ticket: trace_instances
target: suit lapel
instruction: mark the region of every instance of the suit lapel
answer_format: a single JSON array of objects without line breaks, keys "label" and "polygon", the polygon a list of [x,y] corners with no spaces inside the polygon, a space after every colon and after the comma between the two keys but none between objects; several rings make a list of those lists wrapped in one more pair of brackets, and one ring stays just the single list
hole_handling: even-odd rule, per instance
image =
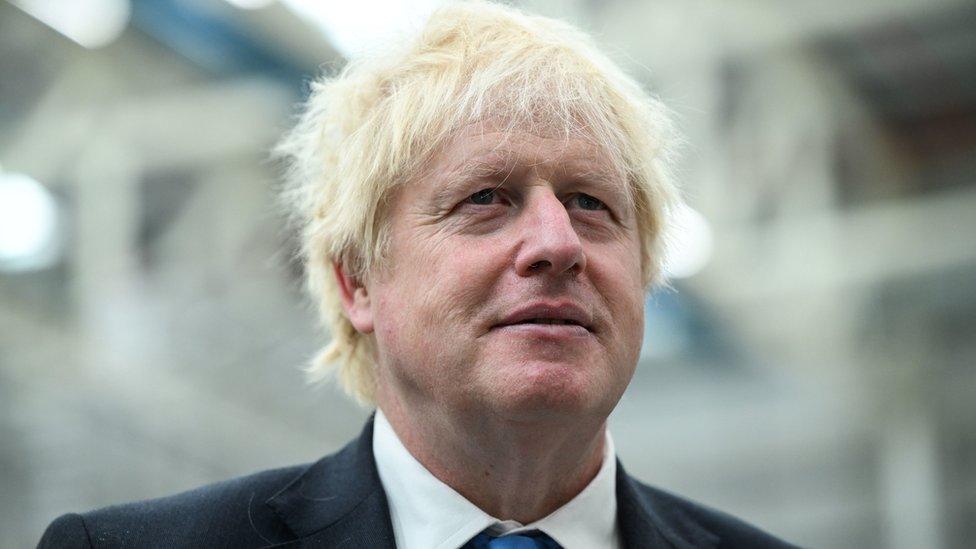
[{"label": "suit lapel", "polygon": [[396,548],[387,500],[377,473],[372,448],[373,421],[371,417],[358,439],[352,442],[338,453],[324,458],[313,464],[298,478],[266,502],[300,539],[274,547],[344,547]]},{"label": "suit lapel", "polygon": [[690,549],[715,548],[720,538],[699,523],[677,509],[672,508],[655,499],[652,493],[642,490],[636,481],[626,473],[618,460],[616,489],[617,493],[618,518],[624,549],[648,549],[669,548]]}]

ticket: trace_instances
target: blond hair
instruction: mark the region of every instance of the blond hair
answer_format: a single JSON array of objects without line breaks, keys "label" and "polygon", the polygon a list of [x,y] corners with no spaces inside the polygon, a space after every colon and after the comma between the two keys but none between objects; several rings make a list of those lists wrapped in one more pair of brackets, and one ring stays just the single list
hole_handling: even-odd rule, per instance
[{"label": "blond hair", "polygon": [[343,312],[331,264],[338,264],[361,281],[383,258],[385,235],[384,208],[393,188],[413,178],[440,145],[462,126],[491,118],[505,120],[509,128],[541,125],[588,138],[604,148],[626,177],[637,215],[642,245],[643,277],[648,287],[660,281],[663,256],[662,230],[669,210],[678,200],[669,172],[669,147],[674,140],[665,107],[642,91],[640,85],[599,52],[588,36],[563,22],[525,14],[510,7],[480,1],[454,4],[435,11],[416,38],[401,44],[397,51],[354,59],[336,76],[315,81],[299,122],[275,149],[290,165],[283,197],[301,231],[301,252],[308,289],[317,303],[322,321],[332,338],[307,369],[312,379],[324,379],[336,366],[339,380],[347,393],[363,403],[373,403],[376,379],[371,338],[357,331]]}]

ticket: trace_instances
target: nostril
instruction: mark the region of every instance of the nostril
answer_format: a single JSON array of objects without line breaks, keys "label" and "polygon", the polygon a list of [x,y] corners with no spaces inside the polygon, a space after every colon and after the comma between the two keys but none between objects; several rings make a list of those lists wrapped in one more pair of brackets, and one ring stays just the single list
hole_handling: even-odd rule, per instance
[{"label": "nostril", "polygon": [[539,261],[532,264],[529,267],[530,270],[533,270],[552,265],[549,261],[542,260],[544,261]]}]

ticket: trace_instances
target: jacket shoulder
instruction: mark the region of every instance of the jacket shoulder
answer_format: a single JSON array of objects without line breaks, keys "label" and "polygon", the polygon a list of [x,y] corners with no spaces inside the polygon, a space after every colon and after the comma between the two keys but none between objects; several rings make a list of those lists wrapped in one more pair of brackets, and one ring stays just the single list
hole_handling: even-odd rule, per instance
[{"label": "jacket shoulder", "polygon": [[264,504],[267,500],[303,473],[307,466],[294,466],[261,472],[220,482],[170,496],[108,507],[81,514],[69,514],[59,517],[48,527],[39,543],[38,548],[57,547],[256,547],[292,540],[294,536],[270,507]]},{"label": "jacket shoulder", "polygon": [[666,524],[674,527],[691,523],[698,524],[718,538],[717,547],[730,548],[795,548],[796,546],[782,540],[746,522],[731,515],[664,490],[650,486],[631,478],[633,484],[642,499],[646,500]]}]

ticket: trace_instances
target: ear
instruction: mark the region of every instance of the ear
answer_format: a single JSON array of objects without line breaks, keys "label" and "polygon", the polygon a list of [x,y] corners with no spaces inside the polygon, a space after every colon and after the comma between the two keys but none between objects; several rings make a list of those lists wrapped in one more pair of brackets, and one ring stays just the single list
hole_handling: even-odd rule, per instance
[{"label": "ear", "polygon": [[333,263],[333,268],[338,287],[342,306],[348,318],[357,331],[366,334],[374,332],[373,317],[369,294],[367,289],[359,279],[350,275],[340,263]]}]

